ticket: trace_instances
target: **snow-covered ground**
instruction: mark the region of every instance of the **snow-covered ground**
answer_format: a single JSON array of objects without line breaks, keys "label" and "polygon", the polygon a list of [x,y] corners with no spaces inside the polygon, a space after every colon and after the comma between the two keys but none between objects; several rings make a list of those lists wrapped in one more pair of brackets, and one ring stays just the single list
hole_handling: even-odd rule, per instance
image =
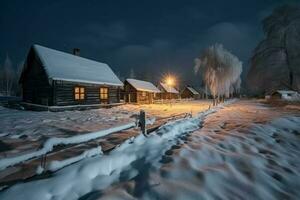
[{"label": "snow-covered ground", "polygon": [[[1,149],[0,153],[0,157],[6,157],[17,153],[39,148],[46,139],[54,137],[68,137],[81,134],[98,131],[116,126],[126,124],[135,120],[130,117],[132,113],[118,108],[81,111],[70,111],[54,113],[55,112],[38,112],[14,110],[0,107],[0,119],[1,117],[0,126],[0,139],[2,142],[0,145]],[[4,152],[5,148],[10,150]],[[1,146],[5,145],[5,147],[1,147]]]},{"label": "snow-covered ground", "polygon": [[174,114],[178,114],[188,112],[196,113],[204,110],[208,108],[210,101],[188,101],[184,102],[167,104],[143,105],[125,105],[108,109],[98,109],[82,111],[50,112],[40,112],[24,111],[9,109],[0,106],[0,158],[7,157],[35,149],[39,149],[44,142],[49,138],[58,137],[69,137],[107,129],[118,126],[124,125],[135,121],[135,117],[141,109],[145,110],[147,115],[149,118],[158,117],[165,117]]},{"label": "snow-covered ground", "polygon": [[107,155],[97,155],[93,157],[88,156],[83,160],[60,170],[48,178],[15,185],[1,192],[0,199],[83,199],[87,200],[96,199],[300,199],[300,112],[269,107],[252,101],[240,101],[223,107],[217,108],[189,118],[170,122],[146,138],[142,135],[129,139],[119,147]]},{"label": "snow-covered ground", "polygon": [[171,103],[167,101],[159,104],[149,104],[139,105],[127,104],[121,107],[124,109],[133,111],[135,110],[139,110],[141,109],[147,111],[145,112],[151,116],[164,117],[165,117],[182,113],[188,113],[197,114],[197,113],[208,109],[212,104],[212,100],[182,100],[181,102],[177,102],[172,100]]}]

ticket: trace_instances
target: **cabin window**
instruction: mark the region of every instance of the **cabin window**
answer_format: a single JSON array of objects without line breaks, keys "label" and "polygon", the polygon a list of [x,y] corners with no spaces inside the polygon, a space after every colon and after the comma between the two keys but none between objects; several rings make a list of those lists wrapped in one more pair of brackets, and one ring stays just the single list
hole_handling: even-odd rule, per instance
[{"label": "cabin window", "polygon": [[146,92],[144,90],[142,93],[143,98],[144,97],[146,97]]},{"label": "cabin window", "polygon": [[84,100],[85,98],[85,88],[83,87],[75,87],[74,90],[74,96],[75,100]]},{"label": "cabin window", "polygon": [[100,99],[103,100],[107,100],[108,98],[108,88],[100,88]]}]

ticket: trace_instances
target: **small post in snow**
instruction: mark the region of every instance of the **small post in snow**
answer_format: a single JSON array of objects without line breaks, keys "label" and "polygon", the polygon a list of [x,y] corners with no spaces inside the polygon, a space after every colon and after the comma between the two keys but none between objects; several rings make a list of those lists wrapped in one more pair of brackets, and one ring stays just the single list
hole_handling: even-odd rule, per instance
[{"label": "small post in snow", "polygon": [[41,160],[41,166],[44,170],[46,168],[47,156],[47,154],[43,154],[45,155],[42,155]]},{"label": "small post in snow", "polygon": [[140,127],[143,134],[146,135],[146,115],[144,110],[140,110],[139,121],[139,127]]}]

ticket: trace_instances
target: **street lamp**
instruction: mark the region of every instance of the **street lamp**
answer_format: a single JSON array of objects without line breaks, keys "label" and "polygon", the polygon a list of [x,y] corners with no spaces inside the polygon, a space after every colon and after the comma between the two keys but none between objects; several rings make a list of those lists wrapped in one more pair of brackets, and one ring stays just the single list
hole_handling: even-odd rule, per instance
[{"label": "street lamp", "polygon": [[174,78],[171,76],[167,76],[165,82],[169,87],[173,86],[175,81],[174,82]]}]

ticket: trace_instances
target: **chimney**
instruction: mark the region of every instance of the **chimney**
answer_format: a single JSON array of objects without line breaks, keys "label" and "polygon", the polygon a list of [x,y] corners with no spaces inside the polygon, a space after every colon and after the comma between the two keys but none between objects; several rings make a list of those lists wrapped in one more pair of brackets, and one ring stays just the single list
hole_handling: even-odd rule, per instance
[{"label": "chimney", "polygon": [[74,48],[73,51],[73,55],[80,56],[80,49],[78,48]]}]

